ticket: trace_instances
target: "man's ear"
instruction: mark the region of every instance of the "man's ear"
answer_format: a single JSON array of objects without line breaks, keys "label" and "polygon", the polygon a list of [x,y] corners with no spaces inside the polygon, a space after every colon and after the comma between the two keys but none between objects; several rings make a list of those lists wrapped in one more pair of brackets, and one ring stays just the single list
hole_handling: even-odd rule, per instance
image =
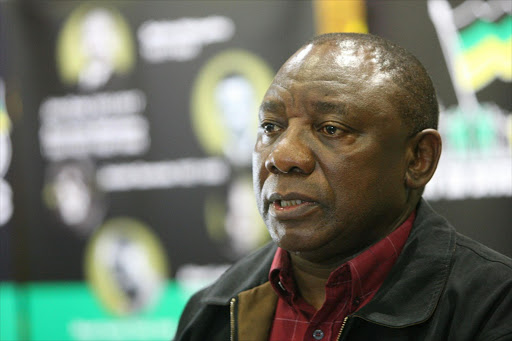
[{"label": "man's ear", "polygon": [[433,129],[425,129],[410,138],[408,146],[408,165],[405,177],[407,187],[414,189],[423,188],[429,181],[435,172],[441,154],[442,144],[441,137],[437,130]]}]

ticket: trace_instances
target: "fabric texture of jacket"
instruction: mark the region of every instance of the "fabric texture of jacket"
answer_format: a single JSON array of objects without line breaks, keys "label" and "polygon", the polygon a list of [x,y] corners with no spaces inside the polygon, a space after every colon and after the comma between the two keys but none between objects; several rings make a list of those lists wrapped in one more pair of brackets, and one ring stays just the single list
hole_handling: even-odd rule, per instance
[{"label": "fabric texture of jacket", "polygon": [[[401,254],[379,290],[371,301],[359,310],[347,317],[337,340],[478,340],[493,341],[512,340],[512,260],[456,232],[446,220],[434,212],[425,201],[420,201],[411,233]],[[230,340],[234,341],[267,340],[272,323],[277,297],[268,280],[268,274],[276,248],[272,242],[261,249],[239,261],[229,269],[212,285],[194,295],[189,301],[181,317],[175,341]]]}]

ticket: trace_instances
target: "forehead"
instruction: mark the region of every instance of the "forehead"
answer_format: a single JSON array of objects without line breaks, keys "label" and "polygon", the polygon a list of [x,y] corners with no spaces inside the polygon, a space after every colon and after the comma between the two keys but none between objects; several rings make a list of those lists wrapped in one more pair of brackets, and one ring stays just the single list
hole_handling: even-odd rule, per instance
[{"label": "forehead", "polygon": [[292,78],[296,80],[317,80],[346,82],[351,80],[362,79],[376,83],[385,81],[390,78],[390,74],[381,70],[385,61],[382,57],[382,53],[379,48],[375,48],[351,41],[344,41],[340,42],[330,42],[317,45],[310,44],[305,46],[295,53],[283,66],[279,71],[276,78],[277,81],[287,78]]},{"label": "forehead", "polygon": [[391,75],[387,72],[382,71],[382,55],[378,49],[372,49],[352,41],[347,41],[339,43],[326,43],[319,45],[307,45],[295,53],[283,66],[277,74],[267,94],[266,99],[275,98],[291,97],[290,100],[318,99],[321,97],[326,100],[337,100],[345,102],[349,107],[364,107],[369,110],[395,111],[394,98],[397,92],[397,88],[391,81]]}]

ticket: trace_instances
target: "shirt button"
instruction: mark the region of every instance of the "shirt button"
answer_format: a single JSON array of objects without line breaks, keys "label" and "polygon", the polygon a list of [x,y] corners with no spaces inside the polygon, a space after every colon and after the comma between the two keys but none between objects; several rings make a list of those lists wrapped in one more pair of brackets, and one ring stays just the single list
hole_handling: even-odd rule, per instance
[{"label": "shirt button", "polygon": [[353,301],[353,306],[360,306],[358,305],[362,302],[361,301],[360,297],[356,297]]},{"label": "shirt button", "polygon": [[314,339],[319,340],[321,340],[324,336],[324,334],[322,330],[318,329],[314,331],[313,334]]}]

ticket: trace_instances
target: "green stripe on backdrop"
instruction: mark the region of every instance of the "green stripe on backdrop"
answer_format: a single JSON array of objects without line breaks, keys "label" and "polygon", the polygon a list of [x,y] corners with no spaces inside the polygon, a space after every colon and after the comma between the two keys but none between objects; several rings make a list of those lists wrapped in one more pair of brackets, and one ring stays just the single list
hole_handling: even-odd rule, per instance
[{"label": "green stripe on backdrop", "polygon": [[[145,340],[150,341],[169,340],[173,337],[181,313],[187,300],[190,296],[190,291],[184,290],[175,282],[169,281],[157,304],[150,310],[126,317],[115,317],[103,308],[85,283],[81,282],[34,282],[16,286],[11,283],[0,283],[0,306],[1,316],[0,341],[14,341],[22,338],[28,341],[71,340],[103,341],[114,340]],[[19,318],[26,320],[25,328],[20,326]]]},{"label": "green stripe on backdrop", "polygon": [[460,35],[463,50],[468,50],[478,45],[482,41],[490,37],[494,37],[505,43],[512,38],[512,15],[507,15],[496,22],[489,22],[478,19],[468,27],[461,30]]},{"label": "green stripe on backdrop", "polygon": [[13,283],[7,282],[0,282],[0,341],[13,341],[20,340],[20,336],[18,334],[18,325],[19,321],[18,316],[18,307],[19,305],[16,287]]}]

